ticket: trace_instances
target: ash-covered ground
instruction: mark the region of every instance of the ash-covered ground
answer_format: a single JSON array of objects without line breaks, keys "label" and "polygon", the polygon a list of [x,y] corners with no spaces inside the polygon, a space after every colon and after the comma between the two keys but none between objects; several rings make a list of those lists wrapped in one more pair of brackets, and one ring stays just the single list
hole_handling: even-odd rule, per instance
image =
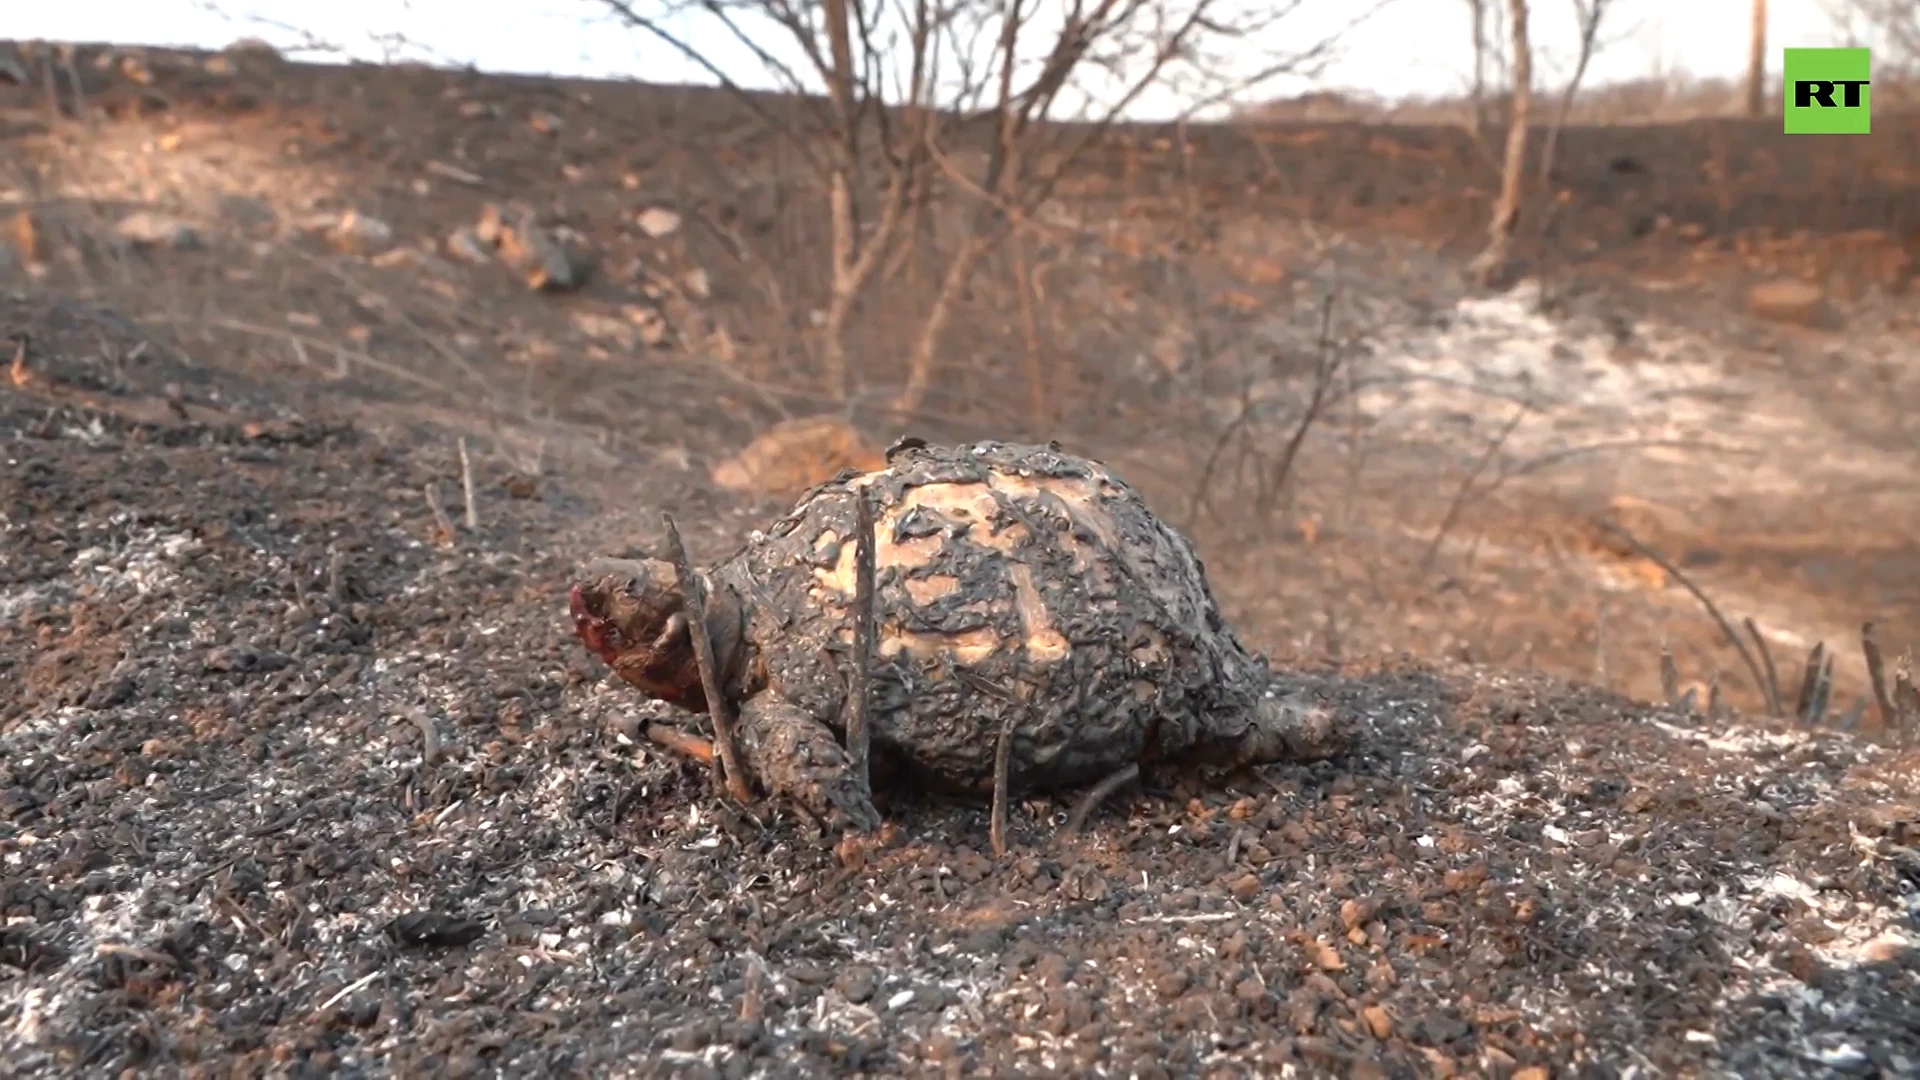
[{"label": "ash-covered ground", "polygon": [[[1533,675],[1396,662],[1298,672],[1299,682],[1363,726],[1362,751],[1342,761],[1188,781],[1155,780],[1114,800],[1080,839],[1058,839],[1059,803],[1017,803],[1007,858],[990,857],[983,807],[895,798],[882,803],[899,840],[848,866],[772,807],[736,814],[714,800],[704,773],[632,741],[639,705],[567,635],[563,586],[582,556],[651,538],[649,506],[712,504],[690,481],[554,467],[534,478],[487,454],[472,462],[480,527],[466,529],[454,438],[194,366],[108,312],[14,296],[4,320],[31,340],[20,383],[0,391],[0,1071],[10,1075],[902,1075],[1797,1076],[1920,1075],[1920,758],[1843,736],[1684,716]],[[698,555],[719,553],[738,523],[715,511],[689,530]],[[444,538],[425,493],[431,486],[454,531]]]}]

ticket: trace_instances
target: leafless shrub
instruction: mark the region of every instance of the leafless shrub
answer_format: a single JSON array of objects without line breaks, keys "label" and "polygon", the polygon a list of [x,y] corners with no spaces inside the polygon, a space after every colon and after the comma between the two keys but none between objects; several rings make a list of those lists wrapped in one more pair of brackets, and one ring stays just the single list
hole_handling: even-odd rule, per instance
[{"label": "leafless shrub", "polygon": [[1507,0],[1508,28],[1511,39],[1513,81],[1507,140],[1503,162],[1501,186],[1492,211],[1487,245],[1471,264],[1470,272],[1484,284],[1490,284],[1506,275],[1510,258],[1510,247],[1521,210],[1525,180],[1525,164],[1531,117],[1532,89],[1532,50],[1529,38],[1529,0]]},{"label": "leafless shrub", "polygon": [[[1246,0],[1090,0],[1053,13],[1028,0],[920,0],[888,6],[857,0],[665,0],[650,5],[600,0],[617,18],[675,49],[756,111],[796,149],[825,199],[830,237],[828,301],[818,329],[825,380],[834,393],[854,390],[846,342],[850,324],[873,290],[876,273],[911,236],[903,226],[915,201],[953,195],[959,225],[942,256],[943,269],[912,330],[894,410],[911,414],[923,406],[932,387],[936,360],[958,305],[990,253],[1034,218],[1078,158],[1150,89],[1171,90],[1196,112],[1281,75],[1310,70],[1326,56],[1336,37],[1262,53],[1262,46],[1304,0],[1259,5]],[[675,28],[692,20],[744,47],[781,89],[802,96],[798,109],[768,110],[689,33]],[[897,312],[899,303],[869,307]]]}]

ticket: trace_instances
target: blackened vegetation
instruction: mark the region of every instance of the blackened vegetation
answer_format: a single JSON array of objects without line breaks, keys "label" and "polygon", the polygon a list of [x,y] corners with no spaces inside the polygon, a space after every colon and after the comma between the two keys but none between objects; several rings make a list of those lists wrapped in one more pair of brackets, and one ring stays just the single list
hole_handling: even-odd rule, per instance
[{"label": "blackened vegetation", "polygon": [[399,915],[385,926],[385,933],[401,946],[432,947],[462,947],[478,941],[485,933],[485,923],[430,911],[414,911]]}]

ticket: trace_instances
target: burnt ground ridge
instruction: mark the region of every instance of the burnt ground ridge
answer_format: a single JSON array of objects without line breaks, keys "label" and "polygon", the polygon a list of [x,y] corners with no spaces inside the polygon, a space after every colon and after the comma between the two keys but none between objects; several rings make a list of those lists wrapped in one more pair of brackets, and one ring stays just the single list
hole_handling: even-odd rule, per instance
[{"label": "burnt ground ridge", "polygon": [[[1916,853],[1915,757],[1846,736],[1684,716],[1538,675],[1390,660],[1293,675],[1364,728],[1364,748],[1348,760],[1189,781],[1157,780],[1115,799],[1076,841],[1056,836],[1062,804],[1017,803],[1007,858],[992,858],[981,806],[892,798],[893,844],[846,862],[776,808],[726,809],[701,772],[634,741],[639,705],[567,636],[563,585],[580,556],[644,536],[645,506],[711,504],[643,477],[558,470],[532,478],[489,458],[474,463],[483,525],[442,537],[424,490],[460,518],[458,452],[430,425],[371,421],[329,401],[198,367],[108,311],[16,294],[3,320],[33,343],[22,384],[0,386],[0,953],[0,1071],[9,1075],[1208,1076],[1895,1076],[1920,1074],[1920,854]],[[729,525],[708,514],[695,547],[714,551]]]}]

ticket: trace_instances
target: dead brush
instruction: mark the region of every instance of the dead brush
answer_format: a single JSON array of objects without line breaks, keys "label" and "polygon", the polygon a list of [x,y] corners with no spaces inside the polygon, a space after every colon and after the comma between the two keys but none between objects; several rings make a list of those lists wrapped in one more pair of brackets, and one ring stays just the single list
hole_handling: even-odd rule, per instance
[{"label": "dead brush", "polygon": [[[1874,707],[1882,730],[1895,745],[1905,746],[1920,742],[1920,690],[1914,685],[1912,653],[1903,656],[1889,688],[1884,658],[1875,635],[1875,624],[1868,620],[1861,625],[1861,647],[1871,688],[1830,724],[1826,723],[1833,701],[1835,657],[1822,640],[1813,644],[1804,662],[1791,716],[1804,728],[1828,726],[1847,732],[1858,731],[1870,704]],[[1706,593],[1672,562],[1617,525],[1597,518],[1595,523],[1656,564],[1699,601],[1741,657],[1765,702],[1769,717],[1787,718],[1784,694],[1773,657],[1756,622],[1750,616],[1742,622],[1756,649],[1752,652]],[[1670,648],[1663,640],[1659,664],[1663,698],[1668,706],[1688,716],[1700,712],[1695,687],[1681,689],[1682,680]],[[1715,720],[1723,714],[1717,670],[1712,676],[1704,715]]]}]

